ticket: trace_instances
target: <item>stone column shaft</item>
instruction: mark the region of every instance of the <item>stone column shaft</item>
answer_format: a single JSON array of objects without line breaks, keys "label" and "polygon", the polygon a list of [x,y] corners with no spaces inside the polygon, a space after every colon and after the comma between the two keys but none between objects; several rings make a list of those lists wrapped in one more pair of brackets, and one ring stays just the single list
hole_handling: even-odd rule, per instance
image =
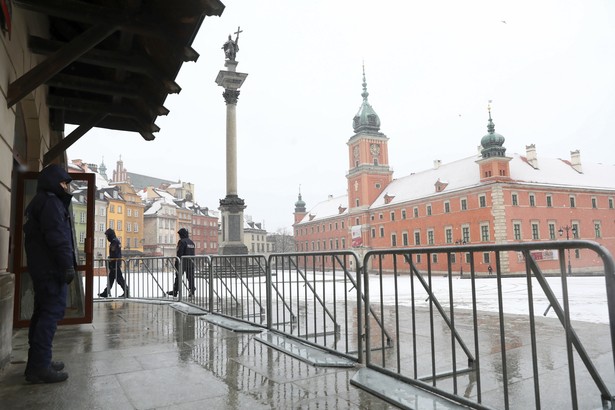
[{"label": "stone column shaft", "polygon": [[237,195],[238,191],[237,184],[237,143],[236,120],[236,104],[231,103],[227,103],[226,116],[226,195]]}]

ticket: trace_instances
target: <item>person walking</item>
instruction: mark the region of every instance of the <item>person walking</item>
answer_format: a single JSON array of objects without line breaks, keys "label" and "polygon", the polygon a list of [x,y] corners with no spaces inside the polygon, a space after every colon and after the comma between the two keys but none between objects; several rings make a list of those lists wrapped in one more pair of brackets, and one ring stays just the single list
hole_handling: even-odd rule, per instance
[{"label": "person walking", "polygon": [[26,222],[23,227],[25,236],[24,242],[29,274],[32,280],[34,295],[34,306],[28,334],[29,347],[27,365],[24,373],[26,381],[33,383],[53,383],[65,381],[69,373],[63,372],[64,362],[52,361],[52,344],[58,323],[64,316],[65,312],[68,286],[76,276],[75,269],[77,264],[74,249],[71,215],[69,208],[72,198],[69,192],[69,185],[72,179],[62,166],[53,164],[43,168],[38,177],[36,194],[25,210]]},{"label": "person walking", "polygon": [[488,268],[488,274],[491,275],[492,275],[493,271],[493,269],[491,265],[489,263]]},{"label": "person walking", "polygon": [[[189,233],[186,228],[181,228],[178,232],[180,239],[178,242],[176,256],[181,259],[184,256],[195,256],[195,244],[189,237]],[[193,297],[195,292],[194,275],[194,262],[193,258],[183,258],[183,268],[188,280],[189,290],[189,297]],[[167,292],[168,295],[177,296],[180,284],[180,278],[183,272],[180,273],[180,266],[179,261],[176,261],[175,266],[176,269],[173,290]]]},{"label": "person walking", "polygon": [[105,298],[109,296],[115,280],[117,280],[118,285],[123,289],[124,294],[119,297],[128,297],[128,287],[125,282],[121,268],[121,259],[122,257],[120,240],[118,239],[114,230],[110,228],[105,231],[105,235],[109,243],[109,260],[108,265],[109,269],[108,280],[108,285],[103,292],[99,294],[99,296]]}]

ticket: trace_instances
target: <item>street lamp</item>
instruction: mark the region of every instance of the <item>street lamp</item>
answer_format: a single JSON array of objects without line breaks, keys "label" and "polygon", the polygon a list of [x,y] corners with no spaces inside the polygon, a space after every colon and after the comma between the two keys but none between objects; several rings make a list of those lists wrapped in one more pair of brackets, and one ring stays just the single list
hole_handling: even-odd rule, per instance
[{"label": "street lamp", "polygon": [[[566,233],[566,240],[570,240],[570,230],[575,238],[577,234],[577,230],[576,226],[571,226],[567,225],[559,228],[558,232],[560,237],[563,236],[564,230]],[[570,276],[571,272],[571,265],[570,248],[567,249],[568,257],[567,265],[568,267],[568,273]]]},{"label": "street lamp", "polygon": [[[460,271],[460,276],[463,276],[463,259],[462,261],[463,256],[463,252],[461,250],[459,255]],[[456,240],[455,243],[457,245],[464,245],[467,243],[465,239],[458,239],[460,240]]]}]

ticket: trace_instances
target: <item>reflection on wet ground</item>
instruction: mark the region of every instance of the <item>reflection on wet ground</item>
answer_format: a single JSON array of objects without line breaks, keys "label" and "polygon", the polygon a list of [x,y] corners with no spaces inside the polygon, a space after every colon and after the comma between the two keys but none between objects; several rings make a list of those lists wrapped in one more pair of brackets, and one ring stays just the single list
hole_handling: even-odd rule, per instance
[{"label": "reflection on wet ground", "polygon": [[[253,333],[235,333],[201,319],[175,310],[169,304],[120,301],[94,303],[93,324],[60,326],[55,338],[54,359],[64,361],[69,375],[68,382],[49,385],[32,385],[25,383],[23,375],[27,353],[27,329],[16,330],[14,336],[12,362],[0,376],[0,407],[8,409],[165,409],[170,408],[193,409],[285,409],[290,408],[313,409],[388,409],[394,406],[350,384],[350,380],[359,368],[321,368],[311,366],[256,341]],[[500,340],[500,322],[497,314],[480,312],[478,317],[481,378],[477,381],[476,372],[457,377],[456,388],[460,395],[475,399],[480,385],[483,403],[494,408],[503,408],[502,387],[508,380],[511,410],[534,408],[530,334],[526,317],[515,315],[505,315],[506,339]],[[411,374],[413,354],[421,357],[418,376],[431,374],[431,350],[435,350],[437,372],[450,370],[452,366],[450,331],[441,321],[433,321],[435,338],[432,346],[428,311],[417,311],[415,318],[416,350],[412,346],[412,314],[409,308],[401,307],[397,311],[401,320],[397,329],[393,308],[387,308],[383,316],[389,330],[400,344],[399,358],[395,357],[395,349],[371,352],[375,362],[385,360],[386,366],[394,370],[400,362],[401,374]],[[561,325],[551,318],[537,318],[537,353],[541,378],[541,394],[557,399],[542,403],[543,408],[570,408],[570,395],[566,393],[569,389],[567,359]],[[607,374],[607,386],[615,385],[608,325],[575,322],[574,327],[602,374]],[[470,311],[456,310],[455,317],[457,328],[470,350],[475,353]],[[583,382],[578,385],[581,408],[600,408],[600,400],[594,386]],[[575,361],[578,380],[589,379],[577,357]],[[453,379],[438,380],[438,388],[453,390]],[[455,358],[458,368],[468,366],[466,358],[460,350]],[[507,373],[505,378],[501,364],[503,349],[506,355]]]},{"label": "reflection on wet ground", "polygon": [[58,329],[54,343],[54,359],[64,361],[69,375],[67,382],[48,385],[32,385],[25,382],[23,375],[27,353],[27,329],[18,329],[14,334],[12,362],[0,376],[0,407],[7,409],[155,409],[177,408],[186,409],[282,409],[291,408],[314,409],[392,409],[389,404],[351,385],[350,379],[357,369],[316,368],[268,347],[254,340],[254,335],[235,333],[175,310],[170,305],[120,301],[94,303],[94,319],[92,324],[63,326]]}]

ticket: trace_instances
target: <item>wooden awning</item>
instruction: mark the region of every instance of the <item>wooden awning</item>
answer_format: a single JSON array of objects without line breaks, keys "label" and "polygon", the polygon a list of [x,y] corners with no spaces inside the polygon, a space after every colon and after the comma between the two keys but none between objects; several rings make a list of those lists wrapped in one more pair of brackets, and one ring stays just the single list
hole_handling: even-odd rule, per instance
[{"label": "wooden awning", "polygon": [[29,35],[28,46],[32,53],[47,56],[40,63],[8,86],[7,105],[12,106],[43,84],[49,87],[47,99],[52,130],[63,131],[66,123],[80,126],[48,153],[55,157],[93,127],[98,127],[140,133],[145,140],[152,140],[159,129],[155,122],[158,116],[168,114],[169,110],[163,105],[168,94],[180,92],[181,86],[174,82],[183,62],[196,61],[199,55],[191,46],[205,16],[220,16],[225,6],[217,0],[12,0],[13,6],[48,16],[49,23],[49,37]]}]

